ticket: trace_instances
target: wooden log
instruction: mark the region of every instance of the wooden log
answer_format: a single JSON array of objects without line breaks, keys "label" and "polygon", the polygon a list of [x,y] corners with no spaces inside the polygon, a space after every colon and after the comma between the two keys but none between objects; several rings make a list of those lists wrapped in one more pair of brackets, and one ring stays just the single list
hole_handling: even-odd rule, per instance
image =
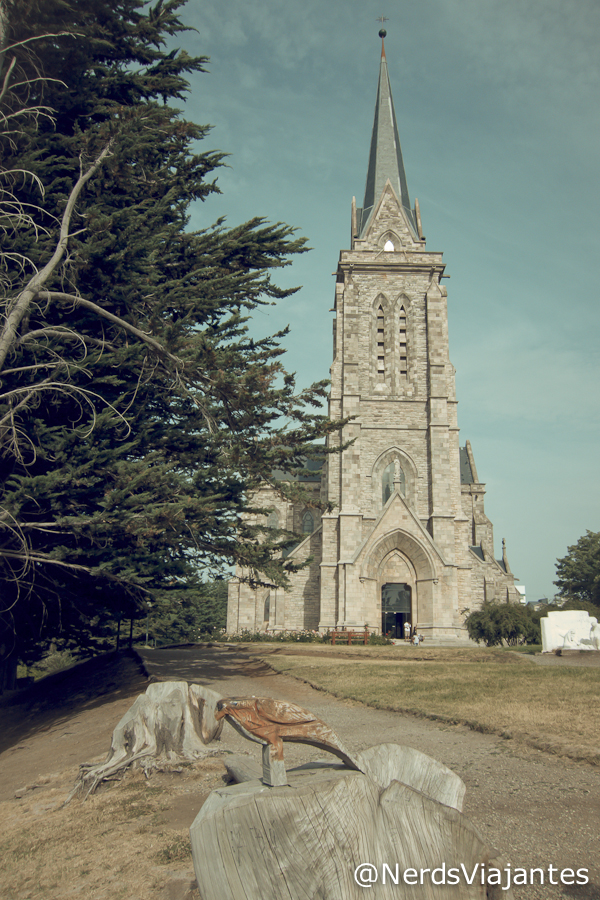
[{"label": "wooden log", "polygon": [[232,781],[236,783],[241,783],[259,780],[262,776],[262,767],[256,760],[251,757],[242,755],[232,754],[222,759],[227,772]]},{"label": "wooden log", "polygon": [[459,776],[440,762],[413,748],[392,744],[385,744],[372,747],[358,754],[356,758],[363,772],[367,772],[382,789],[388,787],[394,780],[416,789],[432,799],[461,811],[466,788]]},{"label": "wooden log", "polygon": [[[288,771],[288,786],[268,788],[260,781],[251,781],[213,791],[191,827],[192,854],[200,895],[206,900],[359,900],[366,889],[355,882],[355,869],[365,862],[378,866],[379,878],[369,891],[369,898],[389,898],[390,894],[402,900],[458,900],[484,900],[492,895],[481,881],[481,866],[490,859],[490,851],[474,827],[459,811],[395,780],[384,788],[366,774],[333,766]],[[459,886],[434,882],[430,872],[436,868],[438,882],[450,866],[460,869],[461,863],[470,878],[477,866],[472,885],[462,876]],[[407,869],[426,870],[422,883],[415,886],[406,883],[401,876]],[[384,862],[390,869],[385,885],[381,877]],[[512,898],[510,889],[496,896]],[[398,885],[390,883],[390,876],[398,876]]]}]

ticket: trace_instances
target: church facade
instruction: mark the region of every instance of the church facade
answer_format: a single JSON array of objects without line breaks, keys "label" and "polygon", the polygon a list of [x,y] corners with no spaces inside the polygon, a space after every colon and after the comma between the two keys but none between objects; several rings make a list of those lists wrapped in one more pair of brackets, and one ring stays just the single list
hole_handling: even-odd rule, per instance
[{"label": "church facade", "polygon": [[299,543],[289,556],[312,562],[293,577],[291,589],[252,589],[237,577],[230,582],[227,630],[326,630],[336,628],[369,629],[402,637],[406,621],[426,636],[441,639],[464,638],[464,617],[486,599],[517,601],[518,597],[504,547],[500,561],[494,557],[493,527],[484,510],[485,485],[479,481],[471,446],[460,447],[454,369],[449,357],[446,292],[442,254],[427,249],[417,200],[411,208],[383,45],[364,203],[360,209],[352,200],[352,248],[341,252],[336,277],[329,414],[333,419],[354,417],[344,428],[340,441],[353,443],[340,453],[328,454],[305,485],[318,498],[334,504],[333,512],[322,514],[314,507],[288,503],[268,489],[257,499],[272,510],[268,524],[299,533]]}]

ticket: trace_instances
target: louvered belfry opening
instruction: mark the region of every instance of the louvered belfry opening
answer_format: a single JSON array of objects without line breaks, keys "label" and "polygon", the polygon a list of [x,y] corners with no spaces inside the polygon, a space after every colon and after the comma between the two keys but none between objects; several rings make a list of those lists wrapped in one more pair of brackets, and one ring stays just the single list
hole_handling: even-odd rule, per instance
[{"label": "louvered belfry opening", "polygon": [[379,381],[385,381],[385,324],[383,307],[380,305],[377,311],[377,376]]},{"label": "louvered belfry opening", "polygon": [[408,357],[407,350],[407,339],[406,312],[404,306],[401,306],[399,313],[399,369],[401,375],[406,376],[407,374],[407,361]]}]

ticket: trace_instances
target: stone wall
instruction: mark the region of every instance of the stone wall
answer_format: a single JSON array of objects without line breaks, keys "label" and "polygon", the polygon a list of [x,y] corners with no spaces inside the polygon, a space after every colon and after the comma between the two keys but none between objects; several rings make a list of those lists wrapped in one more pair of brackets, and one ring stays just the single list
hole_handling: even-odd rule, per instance
[{"label": "stone wall", "polygon": [[[446,288],[440,283],[444,270],[441,253],[431,253],[416,235],[388,181],[362,239],[354,237],[350,251],[342,251],[337,272],[329,412],[332,418],[354,417],[330,443],[352,442],[343,452],[328,456],[319,489],[321,498],[335,507],[315,524],[315,532],[301,542],[290,558],[313,561],[293,577],[288,591],[270,591],[268,628],[330,628],[338,626],[381,628],[381,588],[394,575],[410,585],[414,600],[413,623],[432,637],[464,636],[463,621],[467,611],[480,605],[485,598],[516,600],[514,580],[507,563],[494,560],[493,527],[484,510],[485,486],[477,481],[470,445],[466,445],[474,474],[473,483],[461,486],[459,439],[454,368],[449,360]],[[227,628],[266,627],[264,593],[235,582],[231,588],[231,616]],[[272,501],[287,529],[301,532],[302,508]],[[393,464],[394,472],[391,496],[384,503],[383,486]]]}]

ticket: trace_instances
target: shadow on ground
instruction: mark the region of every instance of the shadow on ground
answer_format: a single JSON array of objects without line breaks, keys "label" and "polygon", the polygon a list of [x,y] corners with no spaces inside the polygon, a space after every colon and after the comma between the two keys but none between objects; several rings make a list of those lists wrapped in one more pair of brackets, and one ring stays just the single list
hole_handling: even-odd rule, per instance
[{"label": "shadow on ground", "polygon": [[0,754],[31,735],[68,721],[75,713],[94,709],[121,699],[136,696],[146,690],[148,679],[139,658],[135,652],[125,651],[104,654],[43,678],[29,687],[0,697]]},{"label": "shadow on ground", "polygon": [[194,683],[225,681],[247,677],[270,677],[277,678],[277,673],[260,659],[252,659],[245,650],[226,645],[214,644],[206,644],[164,648],[153,650],[137,648],[150,677],[156,680],[179,680]]},{"label": "shadow on ground", "polygon": [[575,900],[597,900],[600,896],[600,884],[593,882],[591,882],[584,886],[562,886],[562,890],[567,897],[571,897]]},{"label": "shadow on ground", "polygon": [[29,687],[0,697],[0,754],[34,734],[45,731],[68,721],[76,714],[96,709],[119,700],[135,697],[146,690],[149,680],[175,680],[191,682],[226,681],[242,676],[255,677],[277,677],[276,673],[262,661],[252,659],[238,648],[216,645],[198,645],[194,654],[193,645],[154,650],[146,649],[107,653],[43,678]]}]

